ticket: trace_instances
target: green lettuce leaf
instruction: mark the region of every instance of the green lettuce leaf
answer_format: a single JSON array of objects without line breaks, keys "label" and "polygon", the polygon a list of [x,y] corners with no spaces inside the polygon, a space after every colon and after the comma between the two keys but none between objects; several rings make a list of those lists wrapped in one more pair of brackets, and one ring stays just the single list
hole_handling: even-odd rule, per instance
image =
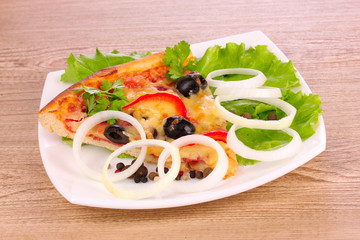
[{"label": "green lettuce leaf", "polygon": [[[252,68],[263,72],[267,79],[264,86],[269,86],[281,88],[283,91],[300,85],[300,81],[296,76],[296,71],[291,61],[285,62],[280,61],[273,53],[269,51],[265,45],[259,45],[254,48],[251,47],[247,50],[245,50],[245,44],[227,43],[225,48],[222,48],[218,45],[208,48],[204,55],[197,63],[196,70],[205,77],[211,72],[215,70],[227,68]],[[239,77],[229,75],[221,79],[231,81],[244,79],[244,77],[238,78]]]},{"label": "green lettuce leaf", "polygon": [[250,113],[253,119],[258,119],[267,120],[267,116],[271,113],[275,113],[279,119],[283,118],[286,114],[275,106],[274,105],[270,105],[256,101],[252,100],[244,99],[238,99],[240,100],[225,101],[220,104],[228,110],[238,115],[240,115],[244,113]]},{"label": "green lettuce leaf", "polygon": [[67,60],[68,65],[61,77],[61,81],[72,83],[78,82],[96,72],[104,68],[110,67],[132,61],[143,57],[150,54],[150,52],[143,54],[139,54],[135,52],[129,55],[122,54],[117,50],[112,51],[114,52],[108,53],[102,53],[96,47],[96,54],[92,56],[88,56],[80,54],[81,56],[77,57],[71,53]]},{"label": "green lettuce leaf", "polygon": [[[247,146],[253,149],[258,150],[268,150],[278,148],[290,142],[292,137],[288,135],[282,131],[278,130],[252,129],[248,128],[241,128],[235,132],[239,140],[243,142]],[[259,161],[248,159],[236,154],[236,158],[239,164],[244,165],[253,165]]]},{"label": "green lettuce leaf", "polygon": [[304,141],[313,135],[319,123],[319,116],[323,114],[321,107],[322,102],[321,101],[319,95],[309,94],[308,96],[300,91],[296,93],[290,90],[289,90],[285,92],[284,91],[282,99],[287,102],[294,106],[297,110],[295,117],[290,127],[291,128],[298,132],[303,141]]}]

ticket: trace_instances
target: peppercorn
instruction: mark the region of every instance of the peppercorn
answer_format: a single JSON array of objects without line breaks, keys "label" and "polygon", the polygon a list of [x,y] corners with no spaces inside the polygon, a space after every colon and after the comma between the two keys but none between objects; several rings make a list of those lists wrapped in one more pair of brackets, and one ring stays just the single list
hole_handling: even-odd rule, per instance
[{"label": "peppercorn", "polygon": [[142,183],[146,183],[148,180],[149,179],[145,176],[142,176],[140,179],[140,180]]},{"label": "peppercorn", "polygon": [[141,181],[141,177],[137,176],[134,177],[134,182],[137,183],[139,183]]},{"label": "peppercorn", "polygon": [[194,172],[193,170],[189,172],[190,178],[195,178],[196,175],[195,170]]},{"label": "peppercorn", "polygon": [[158,176],[158,174],[154,172],[151,172],[148,177],[149,177],[149,179],[153,181],[156,176]]},{"label": "peppercorn", "polygon": [[148,173],[148,169],[144,166],[140,166],[139,168],[135,173],[135,175],[142,177],[142,176],[146,176]]},{"label": "peppercorn", "polygon": [[[164,167],[164,173],[166,174],[169,170],[167,167]],[[158,172],[158,167],[156,167],[155,171]]]},{"label": "peppercorn", "polygon": [[203,172],[203,176],[204,178],[208,176],[212,171],[213,170],[209,167],[207,167]]},{"label": "peppercorn", "polygon": [[250,113],[245,112],[240,115],[240,116],[248,119],[252,119],[252,117]]},{"label": "peppercorn", "polygon": [[203,177],[203,172],[199,171],[197,171],[196,174],[196,178],[198,179],[202,179]]},{"label": "peppercorn", "polygon": [[124,166],[125,167],[124,163],[121,162],[117,163],[116,167],[118,171],[119,169],[120,171],[123,170]]},{"label": "peppercorn", "polygon": [[274,113],[270,113],[269,115],[268,113],[267,119],[270,120],[277,120],[277,115]]},{"label": "peppercorn", "polygon": [[129,168],[131,166],[129,165],[125,165],[123,169],[121,170],[123,171]]}]

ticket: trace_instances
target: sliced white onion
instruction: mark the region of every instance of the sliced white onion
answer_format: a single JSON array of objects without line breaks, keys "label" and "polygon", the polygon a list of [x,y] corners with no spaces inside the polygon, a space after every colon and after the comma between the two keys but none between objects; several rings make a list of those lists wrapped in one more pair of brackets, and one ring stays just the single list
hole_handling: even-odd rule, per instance
[{"label": "sliced white onion", "polygon": [[[159,140],[147,139],[149,140],[140,140],[131,142],[121,147],[111,154],[106,161],[103,168],[102,173],[102,181],[107,189],[112,193],[118,197],[133,200],[147,198],[152,196],[160,192],[168,186],[174,181],[178,174],[180,169],[181,162],[180,158],[179,149],[170,143],[165,141]],[[138,189],[130,190],[126,190],[115,187],[107,174],[108,170],[108,166],[113,158],[114,158],[120,154],[126,152],[132,148],[137,147],[149,146],[150,145],[154,145],[164,147],[167,152],[170,152],[172,159],[172,164],[170,169],[166,176],[161,177],[158,181],[151,184],[147,184],[146,187]],[[124,171],[121,179],[128,177],[134,173],[129,172],[130,167]],[[141,163],[143,162],[143,158]]]},{"label": "sliced white onion", "polygon": [[302,145],[302,141],[298,133],[292,129],[286,128],[281,130],[293,137],[290,143],[278,149],[266,151],[260,150],[256,150],[248,147],[237,138],[235,131],[242,127],[234,125],[230,129],[227,136],[227,143],[230,148],[237,154],[245,158],[262,161],[267,162],[276,161],[292,157],[296,155],[301,149]]},{"label": "sliced white onion", "polygon": [[[290,126],[295,116],[297,109],[290,104],[280,99],[272,98],[257,98],[247,97],[247,99],[252,100],[263,102],[277,107],[283,111],[288,115],[280,120],[271,120],[249,119],[245,118],[237,115],[229,111],[223,107],[220,103],[225,100],[220,96],[215,97],[215,105],[222,116],[224,118],[228,121],[234,124],[244,127],[262,129],[270,129],[279,130],[287,128]],[[226,99],[229,100],[233,100],[238,98],[234,98],[232,99]]]},{"label": "sliced white onion", "polygon": [[[137,120],[131,116],[123,112],[117,111],[108,110],[97,113],[90,117],[85,120],[78,128],[74,137],[73,146],[73,153],[76,163],[83,172],[90,178],[101,182],[101,172],[95,171],[87,166],[82,160],[80,155],[82,143],[88,131],[96,125],[102,122],[106,121],[110,119],[118,119],[123,120],[130,123],[136,128],[140,135],[141,139],[147,139],[143,128]],[[141,150],[137,159],[128,170],[125,175],[132,175],[141,165],[144,160],[146,155],[147,147],[143,146]],[[119,181],[123,179],[125,174],[123,173],[118,173],[111,176],[111,181]]]},{"label": "sliced white onion", "polygon": [[214,95],[217,95],[221,97],[222,101],[232,100],[235,99],[251,98],[278,98],[282,97],[282,94],[280,89],[279,88],[271,87],[249,88],[245,88],[233,86],[231,87],[220,87],[215,90]]},{"label": "sliced white onion", "polygon": [[[228,169],[228,159],[227,155],[221,145],[211,138],[203,135],[189,135],[176,139],[171,144],[179,148],[186,145],[191,144],[201,144],[215,149],[218,155],[218,159],[217,164],[211,173],[205,178],[199,181],[195,182],[189,182],[191,181],[183,182],[174,182],[172,185],[175,191],[182,192],[195,192],[204,191],[208,189],[212,188],[217,184],[222,181]],[[160,179],[169,174],[170,173],[164,174],[164,165],[169,155],[168,151],[163,151],[159,157],[158,162],[158,170]]]},{"label": "sliced white onion", "polygon": [[[206,79],[209,85],[209,86],[216,87],[229,87],[234,86],[246,88],[254,88],[262,86],[265,83],[266,79],[265,75],[260,71],[254,69],[244,68],[233,68],[231,69],[222,69],[211,72],[207,75]],[[256,75],[253,77],[245,80],[237,81],[229,81],[215,80],[212,78],[219,76],[225,75],[226,74],[235,74]]]}]

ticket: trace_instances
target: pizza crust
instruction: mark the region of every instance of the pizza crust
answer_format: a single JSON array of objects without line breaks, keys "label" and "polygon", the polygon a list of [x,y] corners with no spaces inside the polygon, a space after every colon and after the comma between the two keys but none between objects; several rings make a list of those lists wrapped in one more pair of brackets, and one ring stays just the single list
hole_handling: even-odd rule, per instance
[{"label": "pizza crust", "polygon": [[[103,69],[93,74],[65,90],[58,95],[44,107],[39,112],[38,119],[42,126],[49,132],[54,132],[61,137],[73,138],[77,128],[87,116],[83,108],[81,109],[79,97],[72,89],[83,87],[82,84],[87,87],[100,88],[103,80],[107,80],[111,83],[121,78],[127,79],[125,76],[136,76],[147,70],[154,71],[158,68],[162,69],[163,78],[166,78],[164,71],[168,72],[168,67],[164,65],[163,60],[164,56],[164,52],[147,55],[146,57],[123,64]],[[196,122],[200,122],[199,128],[201,133],[213,130],[225,129],[226,121],[217,114],[213,102],[213,98],[209,89],[206,89],[201,96],[194,96],[191,98],[187,98],[180,96],[189,110],[194,110],[189,116]],[[84,143],[106,148],[113,151],[119,148],[121,145],[113,143],[105,139],[100,139],[89,136],[85,136]],[[69,113],[74,120],[71,124],[74,124],[72,129],[66,128],[66,117]],[[157,157],[152,154],[148,154],[146,162],[157,164]],[[138,156],[140,149],[133,149],[127,153],[133,156]],[[187,163],[182,162],[180,170],[185,171],[189,170]],[[151,93],[146,91],[143,93],[137,92],[133,88],[132,93],[138,94],[142,94]],[[67,110],[74,106],[75,111],[71,112]],[[198,115],[195,109],[201,109],[202,112]],[[193,58],[191,54],[188,59]],[[150,81],[145,79],[139,81]],[[132,94],[129,94],[130,100],[131,98]],[[204,106],[209,107],[204,109]]]}]

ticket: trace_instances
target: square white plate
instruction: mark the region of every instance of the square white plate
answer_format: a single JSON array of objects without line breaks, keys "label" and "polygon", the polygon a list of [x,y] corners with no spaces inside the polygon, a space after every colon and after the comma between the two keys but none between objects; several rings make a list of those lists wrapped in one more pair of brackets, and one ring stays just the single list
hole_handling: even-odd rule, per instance
[{"label": "square white plate", "polygon": [[[48,175],[56,189],[71,203],[88,206],[107,208],[126,209],[147,209],[175,207],[200,203],[214,200],[240,193],[259,186],[271,181],[293,170],[307,162],[325,150],[326,144],[326,136],[324,123],[322,117],[320,117],[320,123],[315,134],[304,142],[301,152],[294,157],[286,160],[274,162],[264,162],[256,164],[252,166],[247,166],[239,169],[235,176],[228,179],[221,185],[208,191],[188,194],[183,194],[177,193],[171,190],[171,186],[159,194],[151,198],[140,200],[129,200],[119,199],[107,191],[101,182],[97,182],[86,177],[78,168],[73,158],[71,147],[63,143],[60,137],[53,133],[48,132],[39,124],[39,142],[42,159],[45,168]],[[260,31],[255,31],[191,45],[192,52],[197,57],[201,57],[207,48],[215,44],[223,46],[228,42],[245,43],[247,48],[251,46],[262,45],[267,45],[269,50],[273,52],[279,59],[286,62],[288,60],[284,54],[277,48],[275,44]],[[57,71],[48,74],[43,91],[40,108],[44,106],[59,93],[70,86],[60,81],[60,76],[65,71]],[[98,159],[106,159],[109,154],[107,150],[92,146],[84,146],[82,152],[87,158],[99,167],[99,173],[103,162]],[[301,86],[299,89],[306,93],[312,93],[303,78],[299,75]],[[132,180],[127,180],[122,184],[128,187],[138,187],[142,184],[134,184]]]}]

